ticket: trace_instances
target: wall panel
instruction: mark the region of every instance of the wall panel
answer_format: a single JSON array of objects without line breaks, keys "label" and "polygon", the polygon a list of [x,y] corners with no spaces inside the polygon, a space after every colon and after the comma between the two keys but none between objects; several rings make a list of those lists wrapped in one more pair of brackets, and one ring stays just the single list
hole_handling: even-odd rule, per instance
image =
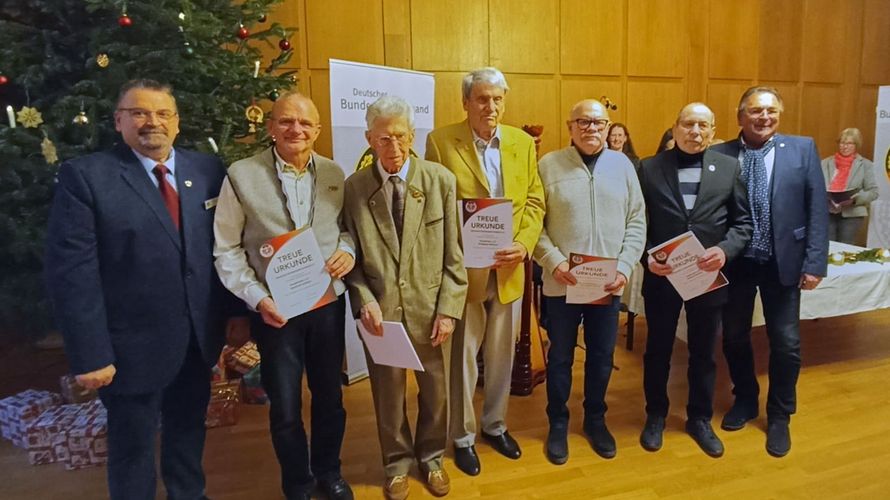
[{"label": "wall panel", "polygon": [[689,43],[686,24],[688,3],[684,1],[668,0],[628,0],[628,62],[627,75],[632,76],[648,76],[681,77],[686,75],[687,56]]},{"label": "wall panel", "polygon": [[490,0],[490,64],[506,72],[531,73],[545,73],[552,74],[557,72],[559,34],[559,0],[526,0],[519,2],[512,0]]},{"label": "wall panel", "polygon": [[308,68],[327,69],[329,58],[343,59],[376,64],[384,64],[384,47],[382,2],[366,2],[363,9],[355,9],[355,2],[348,0],[325,0],[324,2],[307,1],[306,18],[309,56]]},{"label": "wall panel", "polygon": [[309,80],[309,95],[318,108],[320,116],[320,121],[322,128],[316,143],[316,149],[323,154],[329,157],[332,155],[332,140],[331,135],[332,131],[331,122],[330,99],[330,82],[329,71],[325,70],[313,70]]},{"label": "wall panel", "polygon": [[729,2],[722,0],[711,0],[710,5],[710,33],[715,34],[710,38],[709,63],[709,70],[708,74],[710,78],[736,79],[756,79],[758,59],[752,55],[749,45],[738,43],[738,41],[758,37],[759,0],[737,0]]},{"label": "wall panel", "polygon": [[878,92],[877,86],[863,85],[859,90],[856,109],[858,113],[854,122],[849,124],[843,124],[838,128],[838,132],[848,127],[852,127],[859,128],[863,135],[863,146],[860,153],[867,158],[873,159],[874,151],[874,138],[876,122],[876,115]]},{"label": "wall panel", "polygon": [[[663,130],[672,123],[681,106],[692,100],[704,100],[717,114],[718,137],[731,138],[737,134],[735,107],[739,96],[750,83],[776,86],[784,96],[786,108],[780,130],[785,133],[817,136],[821,149],[833,150],[837,131],[855,125],[863,131],[869,155],[873,142],[875,86],[890,83],[890,0],[624,0],[377,0],[287,0],[269,13],[271,19],[300,29],[291,39],[295,54],[289,66],[300,71],[300,88],[308,90],[318,104],[325,127],[318,144],[319,152],[330,154],[327,59],[334,57],[436,73],[436,125],[441,125],[464,119],[459,84],[465,71],[487,65],[497,65],[508,74],[513,90],[508,98],[506,121],[511,124],[538,123],[545,125],[544,152],[568,143],[564,123],[568,109],[577,100],[607,95],[620,109],[610,112],[613,120],[627,123],[641,155],[652,153]],[[264,51],[264,59],[278,53],[273,49]]]},{"label": "wall panel", "polygon": [[591,75],[620,75],[623,70],[626,35],[625,19],[626,5],[625,1],[607,0],[561,0],[560,5],[560,70],[562,74]]},{"label": "wall panel", "polygon": [[475,0],[453,0],[446,2],[435,0],[413,0],[411,4],[411,17],[413,56],[414,69],[429,71],[466,71],[489,64],[489,22],[487,2]]},{"label": "wall panel", "polygon": [[807,135],[811,136],[815,139],[821,158],[833,153],[836,148],[835,141],[840,130],[839,126],[842,103],[841,99],[842,93],[840,88],[836,86],[820,84],[807,84],[802,88],[801,111],[801,128],[807,131]]},{"label": "wall panel", "polygon": [[[759,79],[766,80],[791,82],[798,80],[800,74],[803,12],[803,0],[760,0],[759,31],[750,31],[734,42],[751,47],[753,53],[755,46],[759,55]],[[750,18],[739,19],[739,22],[750,26]]]},{"label": "wall panel", "polygon": [[681,81],[629,81],[627,85],[627,122],[632,132],[636,151],[641,158],[654,154],[664,130],[673,125],[680,110],[685,104],[685,87]]},{"label": "wall panel", "polygon": [[861,74],[862,84],[890,84],[890,37],[890,0],[865,0],[862,30],[863,44]]}]

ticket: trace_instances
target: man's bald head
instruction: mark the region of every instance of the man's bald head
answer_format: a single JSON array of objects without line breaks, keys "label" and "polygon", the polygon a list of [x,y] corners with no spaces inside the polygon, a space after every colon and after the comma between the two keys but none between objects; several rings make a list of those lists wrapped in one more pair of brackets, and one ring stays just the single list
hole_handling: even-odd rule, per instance
[{"label": "man's bald head", "polygon": [[286,92],[275,101],[267,123],[267,130],[275,142],[276,150],[283,160],[299,168],[304,167],[307,163],[315,142],[320,132],[320,119],[318,109],[309,98],[297,92]]},{"label": "man's bald head", "polygon": [[687,154],[695,154],[703,151],[708,147],[715,132],[715,116],[712,110],[705,104],[698,102],[693,102],[683,107],[679,113],[673,128],[673,135],[676,147]]},{"label": "man's bald head", "polygon": [[609,115],[602,103],[594,99],[585,99],[572,106],[567,123],[568,129],[572,139],[572,143],[582,154],[591,155],[601,151],[605,143],[605,136],[609,121]]}]

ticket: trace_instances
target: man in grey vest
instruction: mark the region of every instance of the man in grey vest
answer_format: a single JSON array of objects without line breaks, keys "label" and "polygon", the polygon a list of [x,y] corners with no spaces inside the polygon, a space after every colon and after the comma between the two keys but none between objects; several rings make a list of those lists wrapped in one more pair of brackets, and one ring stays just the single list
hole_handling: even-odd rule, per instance
[{"label": "man in grey vest", "polygon": [[[287,499],[309,499],[315,481],[324,494],[333,499],[353,499],[353,492],[340,473],[340,453],[345,427],[340,376],[344,351],[345,305],[343,278],[355,265],[352,238],[340,226],[343,198],[344,172],[335,162],[312,152],[320,130],[318,111],[310,99],[298,93],[285,93],[275,103],[266,125],[275,145],[254,156],[235,162],[229,169],[220,194],[214,226],[216,267],[225,286],[253,310],[251,328],[261,356],[261,379],[270,400],[270,428],[273,444],[281,469],[283,491]],[[338,300],[288,320],[279,313],[265,280],[266,265],[259,248],[272,238],[308,225],[312,228],[332,279]],[[301,388],[304,369],[312,395],[310,447],[301,419]]]}]

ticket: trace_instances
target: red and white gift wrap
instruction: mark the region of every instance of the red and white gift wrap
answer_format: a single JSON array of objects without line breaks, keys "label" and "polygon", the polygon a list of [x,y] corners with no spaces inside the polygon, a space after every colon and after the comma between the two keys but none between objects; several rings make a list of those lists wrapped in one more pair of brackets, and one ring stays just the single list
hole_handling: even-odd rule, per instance
[{"label": "red and white gift wrap", "polygon": [[45,464],[64,461],[68,459],[67,437],[66,432],[83,410],[84,404],[67,404],[47,409],[27,429],[25,435],[25,446],[28,452],[29,462],[33,465]]},{"label": "red and white gift wrap", "polygon": [[210,428],[234,425],[237,423],[237,406],[241,399],[240,392],[240,380],[236,380],[225,382],[216,382],[211,385],[211,396],[208,405],[205,420],[205,427]]},{"label": "red and white gift wrap", "polygon": [[106,410],[98,399],[83,405],[82,411],[72,423],[66,434],[67,451],[69,455],[65,463],[66,469],[71,470],[104,464],[107,460],[107,417]]},{"label": "red and white gift wrap", "polygon": [[12,441],[15,446],[25,447],[25,436],[27,428],[47,409],[58,406],[63,402],[60,394],[47,391],[29,389],[18,394],[0,400],[0,433],[3,437]]}]

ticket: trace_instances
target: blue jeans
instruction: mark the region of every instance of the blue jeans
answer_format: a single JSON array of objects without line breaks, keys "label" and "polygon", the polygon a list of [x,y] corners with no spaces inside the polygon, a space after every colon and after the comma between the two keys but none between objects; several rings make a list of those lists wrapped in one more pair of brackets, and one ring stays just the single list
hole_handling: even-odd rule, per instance
[{"label": "blue jeans", "polygon": [[545,297],[550,327],[548,333],[551,343],[548,353],[547,378],[547,413],[551,427],[567,427],[569,418],[567,402],[571,392],[572,378],[572,368],[579,327],[583,319],[586,352],[584,367],[584,425],[603,419],[606,411],[605,395],[613,366],[613,357],[616,340],[620,298],[614,296],[611,305],[566,304],[564,296],[554,297]]},{"label": "blue jeans", "polygon": [[[346,413],[342,403],[341,375],[344,350],[345,298],[341,295],[337,301],[289,320],[280,330],[266,325],[258,314],[252,314],[252,332],[261,356],[260,372],[262,384],[270,400],[270,427],[272,442],[281,470],[282,488],[287,498],[296,497],[311,490],[313,479],[329,479],[340,476],[340,453],[345,427]],[[311,397],[311,444],[302,421],[302,378],[305,370]]]}]

